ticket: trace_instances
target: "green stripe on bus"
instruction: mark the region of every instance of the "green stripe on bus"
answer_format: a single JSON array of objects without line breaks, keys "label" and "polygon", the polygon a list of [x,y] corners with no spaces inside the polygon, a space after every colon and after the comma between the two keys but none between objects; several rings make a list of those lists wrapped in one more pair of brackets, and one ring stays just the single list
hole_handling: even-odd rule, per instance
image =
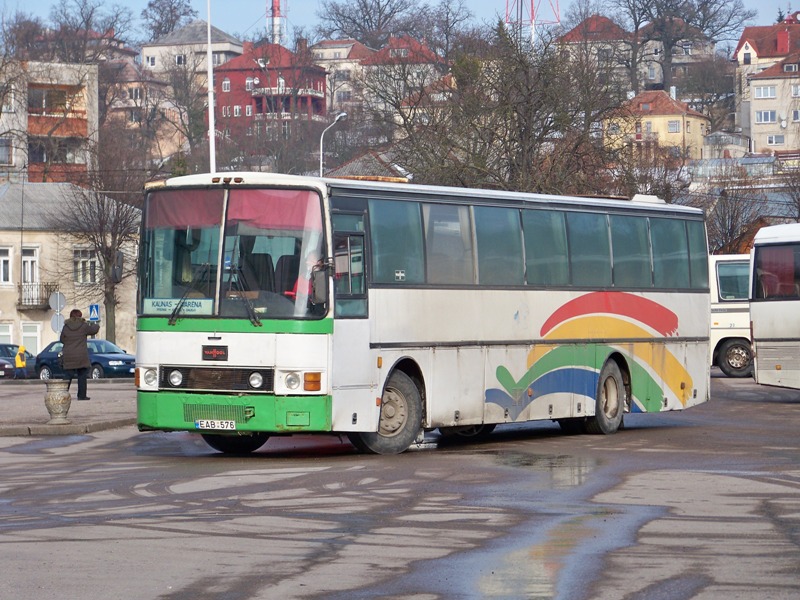
[{"label": "green stripe on bus", "polygon": [[169,319],[165,317],[139,317],[137,324],[137,331],[151,331],[198,332],[245,333],[294,333],[329,334],[333,332],[333,319],[311,320],[261,320],[261,326],[255,325],[247,319],[228,319],[188,318],[180,319],[173,325],[169,325]]},{"label": "green stripe on bus", "polygon": [[216,394],[192,394],[165,391],[157,392],[137,391],[137,419],[140,430],[193,431],[200,433],[216,433],[212,430],[197,430],[195,424],[199,419],[235,421],[237,431],[277,433],[328,432],[332,431],[332,396],[271,396],[261,395],[239,396]]}]

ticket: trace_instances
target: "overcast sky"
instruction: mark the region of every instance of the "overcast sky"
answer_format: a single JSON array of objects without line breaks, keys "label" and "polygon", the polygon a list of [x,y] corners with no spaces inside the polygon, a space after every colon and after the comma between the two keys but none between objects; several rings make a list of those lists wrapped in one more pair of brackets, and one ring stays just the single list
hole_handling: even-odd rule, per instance
[{"label": "overcast sky", "polygon": [[[266,16],[271,6],[271,0],[211,0],[211,14],[212,24],[229,33],[245,37],[253,37],[259,30],[266,31]],[[286,16],[290,32],[294,27],[304,27],[309,30],[318,23],[319,0],[282,0],[282,10]],[[505,18],[507,0],[468,0],[464,1],[479,22],[493,22],[498,18]],[[759,11],[754,25],[766,25],[774,22],[780,6],[785,13],[789,8],[786,0],[744,0],[745,7]],[[54,4],[53,0],[2,0],[6,17],[19,10],[45,18],[49,15],[50,7]],[[120,4],[129,7],[137,20],[143,9],[147,6],[148,0],[107,0],[108,5]],[[534,0],[541,9],[537,20],[541,23],[554,20],[554,14],[549,0]],[[192,0],[192,5],[198,12],[198,18],[207,19],[207,0]],[[571,4],[571,0],[561,0],[552,4],[560,4],[562,15]],[[530,5],[530,0],[508,0],[511,7],[521,2],[526,7]],[[437,0],[428,0],[433,4]]]}]

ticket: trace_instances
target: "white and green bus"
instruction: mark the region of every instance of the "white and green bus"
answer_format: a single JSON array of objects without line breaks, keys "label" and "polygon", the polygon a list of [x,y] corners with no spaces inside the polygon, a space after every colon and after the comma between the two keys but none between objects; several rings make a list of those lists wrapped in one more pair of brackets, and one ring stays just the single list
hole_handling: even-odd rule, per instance
[{"label": "white and green bus", "polygon": [[354,180],[309,178],[258,173],[188,175],[147,185],[141,238],[137,353],[138,425],[140,430],[195,431],[216,451],[251,453],[273,436],[303,433],[345,434],[359,451],[383,454],[401,453],[435,429],[444,437],[472,438],[488,434],[498,425],[540,420],[556,421],[565,431],[610,434],[621,428],[624,413],[681,410],[706,401],[709,393],[709,292],[707,248],[703,212],[647,198],[643,201],[579,198]]},{"label": "white and green bus", "polygon": [[755,359],[754,379],[760,384],[800,389],[800,223],[791,223],[760,228],[754,237],[750,275],[751,284],[750,305],[751,328]]}]

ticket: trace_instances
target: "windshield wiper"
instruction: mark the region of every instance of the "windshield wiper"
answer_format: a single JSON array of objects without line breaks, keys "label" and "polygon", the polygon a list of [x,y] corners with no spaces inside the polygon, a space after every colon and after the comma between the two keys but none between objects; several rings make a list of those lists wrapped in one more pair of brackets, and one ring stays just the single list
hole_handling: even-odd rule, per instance
[{"label": "windshield wiper", "polygon": [[191,283],[187,288],[177,303],[170,316],[168,323],[170,326],[174,326],[189,294],[194,291],[198,291],[198,285],[206,276],[210,270],[210,263],[204,263],[196,278],[194,276]]},{"label": "windshield wiper", "polygon": [[[247,296],[242,282],[241,271],[242,270],[238,269],[239,272],[236,278],[236,287],[239,294],[239,299],[244,302],[248,315],[249,319],[253,325],[260,327],[262,324],[260,319],[256,313],[255,308],[250,300]],[[229,290],[231,282],[233,281],[229,280]]]}]

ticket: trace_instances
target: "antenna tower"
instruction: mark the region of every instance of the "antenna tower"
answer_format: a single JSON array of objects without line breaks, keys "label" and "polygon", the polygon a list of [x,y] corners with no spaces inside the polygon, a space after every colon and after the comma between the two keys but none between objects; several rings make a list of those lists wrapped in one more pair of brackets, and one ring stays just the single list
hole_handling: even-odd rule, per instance
[{"label": "antenna tower", "polygon": [[560,24],[559,0],[506,0],[506,8],[505,23],[510,26],[516,35],[518,40],[522,40],[523,34],[529,30],[531,43],[534,43],[536,35],[536,28],[548,25]]}]

